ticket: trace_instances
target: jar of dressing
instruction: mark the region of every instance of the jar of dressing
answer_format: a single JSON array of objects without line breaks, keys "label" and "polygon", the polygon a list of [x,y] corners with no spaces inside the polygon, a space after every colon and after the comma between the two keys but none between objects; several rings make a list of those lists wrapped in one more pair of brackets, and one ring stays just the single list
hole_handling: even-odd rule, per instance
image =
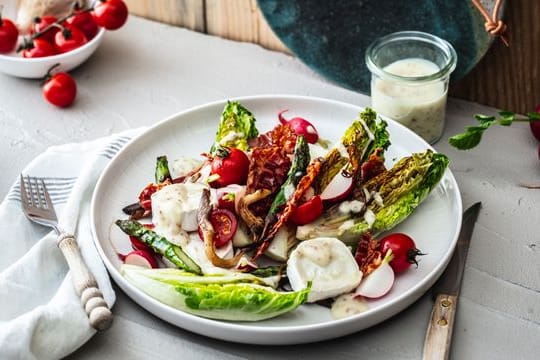
[{"label": "jar of dressing", "polygon": [[442,135],[444,128],[447,93],[450,74],[456,68],[457,56],[455,50],[448,42],[431,34],[415,31],[404,31],[391,34],[378,39],[367,48],[366,55],[366,64],[372,74],[371,87],[372,106],[375,111],[399,122],[408,127],[430,143],[436,142]]}]

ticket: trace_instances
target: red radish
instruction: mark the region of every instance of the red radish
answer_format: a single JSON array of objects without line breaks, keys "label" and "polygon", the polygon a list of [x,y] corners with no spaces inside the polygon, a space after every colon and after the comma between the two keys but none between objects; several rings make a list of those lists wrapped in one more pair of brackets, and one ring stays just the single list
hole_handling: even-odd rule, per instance
[{"label": "red radish", "polygon": [[134,250],[125,256],[124,263],[126,264],[135,265],[147,268],[158,268],[157,262],[152,254],[146,251],[142,250]]},{"label": "red radish", "polygon": [[[134,250],[142,250],[147,251],[151,254],[153,252],[150,246],[146,245],[143,241],[134,236],[129,236],[130,241]],[[145,227],[151,230],[154,228],[154,224],[148,223],[150,224],[144,224]]]},{"label": "red radish", "polygon": [[[531,131],[536,139],[539,141],[540,141],[540,121],[530,121],[529,123]],[[538,113],[540,113],[540,105],[538,105],[535,110]]]},{"label": "red radish", "polygon": [[318,133],[314,126],[310,122],[303,118],[299,117],[295,117],[289,120],[285,119],[282,114],[289,110],[283,110],[278,113],[278,117],[281,124],[288,124],[294,131],[297,135],[301,135],[305,138],[308,143],[313,144],[317,143],[319,138]]},{"label": "red radish", "polygon": [[360,284],[355,291],[355,296],[363,296],[367,298],[379,298],[386,294],[392,287],[395,279],[395,275],[393,270],[389,263],[392,259],[392,253],[390,249],[387,253],[380,266],[362,280]]},{"label": "red radish", "polygon": [[224,259],[228,259],[233,257],[234,255],[234,250],[233,246],[232,241],[228,241],[225,245],[220,247],[216,247],[215,251],[217,256]]},{"label": "red radish", "polygon": [[344,176],[342,172],[340,172],[333,178],[324,190],[321,195],[322,200],[326,203],[327,202],[332,203],[340,201],[345,199],[351,192],[353,188],[353,180],[351,176]]}]

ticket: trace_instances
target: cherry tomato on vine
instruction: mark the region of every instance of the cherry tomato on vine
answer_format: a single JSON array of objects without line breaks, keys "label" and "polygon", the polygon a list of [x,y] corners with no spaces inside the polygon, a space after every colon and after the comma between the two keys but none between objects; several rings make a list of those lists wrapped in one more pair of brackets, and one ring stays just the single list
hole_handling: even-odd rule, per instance
[{"label": "cherry tomato on vine", "polygon": [[76,11],[74,16],[67,19],[66,22],[68,24],[76,27],[82,31],[87,39],[87,40],[91,40],[98,32],[99,28],[95,21],[93,16],[87,11]]},{"label": "cherry tomato on vine", "polygon": [[0,13],[0,53],[8,53],[15,49],[18,37],[18,30],[14,23],[10,20],[6,18],[2,18]]},{"label": "cherry tomato on vine", "polygon": [[22,52],[22,56],[25,58],[37,58],[49,56],[57,54],[55,47],[50,43],[44,39],[38,38],[33,40],[31,48],[24,49]]},{"label": "cherry tomato on vine", "polygon": [[89,42],[83,32],[76,27],[71,25],[66,25],[63,30],[56,33],[54,43],[55,47],[59,53],[65,53],[73,50]]},{"label": "cherry tomato on vine", "polygon": [[312,222],[318,218],[323,212],[323,203],[320,195],[316,195],[309,200],[305,202],[299,206],[292,212],[291,217],[292,222],[299,226],[308,224]]},{"label": "cherry tomato on vine", "polygon": [[216,177],[216,179],[210,182],[210,185],[214,187],[223,187],[232,184],[237,184],[242,185],[246,183],[250,163],[246,154],[241,150],[234,148],[220,147],[217,151],[211,163],[211,168],[210,177]]},{"label": "cherry tomato on vine", "polygon": [[99,0],[94,7],[93,14],[96,24],[109,30],[115,30],[119,28],[124,25],[127,19],[128,15],[128,9],[125,3],[121,0]]},{"label": "cherry tomato on vine", "polygon": [[[58,19],[54,16],[48,15],[43,15],[45,16],[35,18],[33,26],[30,32],[32,34],[38,33],[46,28],[52,24],[56,23]],[[38,37],[42,39],[54,44],[55,35],[60,29],[55,25]]]},{"label": "cherry tomato on vine", "polygon": [[72,104],[76,96],[77,90],[75,81],[68,73],[60,72],[53,75],[48,75],[42,90],[44,96],[50,103],[59,107],[66,107]]},{"label": "cherry tomato on vine", "polygon": [[414,240],[408,235],[401,233],[395,233],[387,236],[380,240],[380,249],[384,256],[390,248],[392,251],[393,257],[389,264],[396,274],[406,271],[412,264],[417,264],[416,256],[420,255],[424,255],[421,251],[417,249]]},{"label": "cherry tomato on vine", "polygon": [[[233,237],[237,230],[238,223],[235,215],[231,211],[224,209],[217,208],[211,211],[209,218],[211,224],[214,230],[214,243],[216,247],[220,247],[226,245]],[[199,227],[198,235],[203,241],[204,239],[202,232]]]}]

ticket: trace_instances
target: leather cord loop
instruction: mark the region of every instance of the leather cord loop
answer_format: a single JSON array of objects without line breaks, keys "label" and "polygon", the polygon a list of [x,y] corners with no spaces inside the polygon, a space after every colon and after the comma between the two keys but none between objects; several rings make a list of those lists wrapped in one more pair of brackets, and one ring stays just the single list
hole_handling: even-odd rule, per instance
[{"label": "leather cord loop", "polygon": [[507,26],[499,18],[499,14],[502,4],[502,0],[497,0],[494,6],[492,15],[489,14],[480,2],[479,0],[472,0],[473,5],[477,8],[485,20],[485,29],[490,35],[495,37],[499,37],[506,46],[510,46],[508,40],[505,36],[507,30]]}]

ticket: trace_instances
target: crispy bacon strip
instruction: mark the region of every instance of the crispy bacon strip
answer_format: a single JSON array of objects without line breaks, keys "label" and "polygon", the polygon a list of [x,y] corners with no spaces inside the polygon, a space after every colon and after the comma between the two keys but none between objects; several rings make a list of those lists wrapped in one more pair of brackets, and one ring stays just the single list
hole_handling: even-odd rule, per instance
[{"label": "crispy bacon strip", "polygon": [[384,150],[381,148],[377,148],[370,156],[368,160],[364,162],[361,166],[361,181],[365,182],[387,170],[384,164],[384,160],[383,156]]},{"label": "crispy bacon strip", "polygon": [[306,170],[306,175],[303,176],[299,182],[292,196],[286,203],[282,212],[277,216],[278,220],[272,226],[269,231],[265,231],[263,239],[252,259],[255,260],[263,254],[269,246],[271,241],[280,228],[287,222],[295,208],[297,207],[300,201],[313,182],[315,178],[320,172],[323,162],[323,158],[318,158],[309,164]]},{"label": "crispy bacon strip", "polygon": [[374,238],[370,232],[366,232],[360,237],[356,251],[355,258],[364,277],[368,275],[379,266],[382,262],[382,253],[378,250],[379,244],[378,240]]}]

